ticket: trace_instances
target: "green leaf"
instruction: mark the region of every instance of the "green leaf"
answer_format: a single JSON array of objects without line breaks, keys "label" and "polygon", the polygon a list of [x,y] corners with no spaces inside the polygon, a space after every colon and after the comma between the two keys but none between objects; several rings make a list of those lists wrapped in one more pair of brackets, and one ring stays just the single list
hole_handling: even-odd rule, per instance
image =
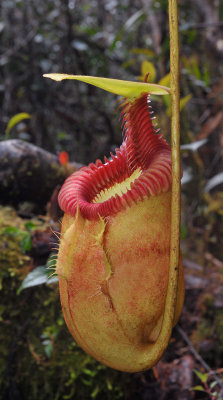
[{"label": "green leaf", "polygon": [[23,252],[28,251],[30,251],[32,247],[32,241],[31,236],[29,232],[25,232],[21,241],[20,240],[20,245]]},{"label": "green leaf", "polygon": [[142,54],[153,58],[155,55],[154,51],[151,50],[146,48],[132,48],[131,51],[132,54]]},{"label": "green leaf", "polygon": [[89,376],[94,377],[96,376],[97,372],[96,370],[92,370],[87,368],[83,368],[82,372],[83,370],[83,374],[84,373]]},{"label": "green leaf", "polygon": [[191,390],[200,391],[204,392],[205,391],[203,387],[201,385],[197,385],[199,386],[192,387]]},{"label": "green leaf", "polygon": [[3,230],[4,234],[10,235],[16,237],[20,237],[21,239],[19,243],[23,253],[27,251],[30,251],[32,247],[32,241],[30,232],[25,231],[20,229],[16,227],[8,227]]},{"label": "green leaf", "polygon": [[167,109],[167,115],[170,116],[171,112],[171,98],[170,96],[166,96],[162,98],[163,102]]},{"label": "green leaf", "polygon": [[144,60],[141,65],[141,76],[138,77],[139,80],[144,81],[145,75],[149,73],[148,80],[148,82],[154,82],[156,77],[156,71],[154,66],[151,62]]},{"label": "green leaf", "polygon": [[[171,100],[170,96],[167,96],[163,98],[164,104],[166,105],[167,109],[167,115],[170,116],[171,114]],[[190,94],[180,99],[180,111],[182,111],[182,110],[189,101],[191,99],[192,95]],[[160,80],[159,84],[161,82]],[[164,81],[165,83],[165,80]]]},{"label": "green leaf", "polygon": [[14,126],[18,124],[22,120],[31,118],[30,114],[26,113],[19,113],[15,115],[9,120],[9,121],[6,128],[6,137],[8,137],[10,132]]},{"label": "green leaf", "polygon": [[31,230],[36,228],[36,225],[31,221],[29,221],[25,223],[25,226],[28,231],[32,231]]},{"label": "green leaf", "polygon": [[192,97],[192,95],[190,94],[180,99],[180,110],[182,110]]},{"label": "green leaf", "polygon": [[94,399],[98,394],[100,390],[98,386],[98,384],[94,389],[92,393],[91,394],[91,398],[93,398]]},{"label": "green leaf", "polygon": [[113,388],[112,384],[109,378],[107,378],[106,381],[107,387],[110,392]]},{"label": "green leaf", "polygon": [[42,343],[43,347],[44,345],[44,350],[47,357],[49,360],[52,356],[53,352],[53,345],[51,340],[49,339],[45,339]]},{"label": "green leaf", "polygon": [[163,78],[162,77],[158,83],[160,84],[158,85],[170,86],[170,73],[166,74]]},{"label": "green leaf", "polygon": [[216,381],[214,381],[210,383],[210,388],[212,389],[219,383]]},{"label": "green leaf", "polygon": [[45,266],[38,266],[27,275],[23,281],[21,285],[17,291],[17,295],[18,294],[23,290],[32,287],[40,285],[47,283],[53,283],[58,281],[58,278],[48,278],[48,274],[47,270]]},{"label": "green leaf", "polygon": [[128,68],[135,65],[137,63],[137,59],[133,58],[125,62],[123,62],[121,66],[123,69]]},{"label": "green leaf", "polygon": [[135,97],[139,96],[142,92],[147,92],[151,94],[161,95],[165,95],[170,94],[170,88],[163,86],[155,84],[138,82],[129,81],[99,77],[90,76],[74,75],[55,73],[45,74],[43,76],[57,81],[61,81],[67,79],[72,79],[84,82],[93,85],[102,89],[109,92],[128,98]]},{"label": "green leaf", "polygon": [[[166,86],[169,87],[170,85],[170,73],[167,74],[163,77],[162,77],[158,83],[158,84],[162,86]],[[163,99],[163,101],[167,109],[167,115],[170,116],[171,112],[171,97],[169,96],[165,96]]]},{"label": "green leaf", "polygon": [[200,371],[196,370],[194,370],[194,372],[201,381],[202,383],[206,383],[208,378],[208,375],[205,373],[201,373]]},{"label": "green leaf", "polygon": [[21,231],[19,228],[11,226],[10,227],[6,227],[3,232],[5,234],[12,235],[16,236],[21,234],[21,232],[24,233],[24,231]]}]

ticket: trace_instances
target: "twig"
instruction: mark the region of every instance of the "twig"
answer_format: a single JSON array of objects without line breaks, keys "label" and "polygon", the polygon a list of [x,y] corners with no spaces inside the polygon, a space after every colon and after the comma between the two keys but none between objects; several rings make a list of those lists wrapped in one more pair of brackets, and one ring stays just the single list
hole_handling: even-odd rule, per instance
[{"label": "twig", "polygon": [[213,376],[215,380],[218,384],[221,389],[223,389],[223,383],[216,374],[203,359],[196,350],[193,345],[189,338],[181,327],[177,325],[176,328],[188,346],[190,351],[199,362],[205,369],[205,370]]},{"label": "twig", "polygon": [[223,372],[223,368],[220,368],[216,370],[210,370],[212,371],[208,372],[208,375],[218,374],[222,374]]}]

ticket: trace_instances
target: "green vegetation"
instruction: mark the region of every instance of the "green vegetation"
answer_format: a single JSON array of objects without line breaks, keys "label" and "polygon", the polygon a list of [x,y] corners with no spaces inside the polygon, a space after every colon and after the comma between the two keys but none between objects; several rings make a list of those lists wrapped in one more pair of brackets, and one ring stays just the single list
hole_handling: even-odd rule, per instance
[{"label": "green vegetation", "polygon": [[27,245],[24,246],[24,238],[31,238],[29,229],[37,226],[39,231],[45,232],[48,221],[42,222],[37,219],[30,222],[19,218],[13,208],[0,208],[0,276],[2,285],[1,290],[0,323],[0,351],[1,355],[0,366],[0,398],[10,394],[15,397],[18,392],[23,399],[41,400],[70,399],[100,399],[104,398],[114,400],[123,398],[125,389],[129,381],[129,375],[117,372],[103,366],[84,353],[73,340],[66,327],[62,314],[58,290],[58,283],[51,283],[41,284],[18,291],[25,276],[30,275],[35,263],[35,259],[27,254]]},{"label": "green vegetation", "polygon": [[[166,86],[170,85],[169,38],[168,31],[167,0],[118,1],[114,0],[89,1],[59,0],[39,1],[0,0],[0,93],[0,140],[19,139],[36,145],[57,155],[64,151],[69,154],[69,160],[85,164],[108,155],[122,142],[116,100],[116,96],[78,82],[74,85],[67,81],[58,84],[42,77],[49,72],[99,76],[142,82],[149,71],[148,82]],[[32,199],[15,199],[16,211],[5,202],[0,209],[0,399],[39,400],[88,399],[95,398],[101,400],[160,398],[181,400],[183,390],[190,399],[189,389],[182,386],[181,378],[174,382],[171,373],[188,371],[190,387],[201,386],[203,391],[192,391],[191,398],[205,400],[211,396],[203,390],[206,382],[213,393],[221,390],[212,374],[205,382],[192,372],[193,367],[206,378],[206,371],[193,355],[183,339],[176,334],[159,366],[161,373],[149,371],[137,376],[119,373],[102,366],[82,352],[72,339],[63,320],[57,285],[46,279],[51,270],[44,273],[44,268],[52,254],[49,243],[52,239],[49,230],[50,218],[42,215],[47,208],[34,199],[35,209],[31,205]],[[223,289],[223,175],[222,171],[223,159],[223,90],[222,67],[223,52],[222,39],[223,5],[222,1],[198,0],[178,1],[179,8],[181,140],[182,192],[181,245],[188,282],[184,310],[180,323],[198,352],[222,380],[223,338]],[[162,134],[170,141],[170,96],[152,96],[152,105]],[[24,164],[24,177],[30,174],[28,158]],[[7,177],[3,183],[11,190],[14,181]],[[184,367],[184,355],[189,358],[191,371]],[[56,185],[61,175],[55,166]],[[51,209],[56,209],[56,194]],[[40,274],[34,281],[33,270]],[[28,277],[35,286],[27,285]],[[2,167],[0,178],[6,172]],[[42,183],[46,190],[48,182]],[[22,182],[15,182],[22,187]]]}]

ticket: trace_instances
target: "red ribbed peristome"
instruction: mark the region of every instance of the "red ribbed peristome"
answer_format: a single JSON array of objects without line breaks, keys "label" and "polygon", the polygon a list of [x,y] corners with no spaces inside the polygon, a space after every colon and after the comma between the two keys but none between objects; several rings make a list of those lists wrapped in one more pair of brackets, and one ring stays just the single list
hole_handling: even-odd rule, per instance
[{"label": "red ribbed peristome", "polygon": [[[149,100],[149,95],[144,92],[141,96],[132,102],[123,101],[122,118],[122,126],[124,134],[124,141],[120,149],[117,149],[115,155],[111,154],[111,158],[103,163],[99,160],[84,167],[67,178],[67,179],[62,187],[58,198],[61,209],[65,212],[74,216],[78,206],[81,213],[86,219],[96,219],[116,214],[117,212],[130,206],[135,203],[151,196],[155,196],[170,189],[171,183],[171,153],[170,148],[165,140],[154,128],[151,120]],[[103,190],[112,187],[114,184],[124,182],[138,167],[142,171],[141,175],[131,184],[131,189],[121,196],[116,195],[101,203],[94,203],[93,201],[98,194]]]}]

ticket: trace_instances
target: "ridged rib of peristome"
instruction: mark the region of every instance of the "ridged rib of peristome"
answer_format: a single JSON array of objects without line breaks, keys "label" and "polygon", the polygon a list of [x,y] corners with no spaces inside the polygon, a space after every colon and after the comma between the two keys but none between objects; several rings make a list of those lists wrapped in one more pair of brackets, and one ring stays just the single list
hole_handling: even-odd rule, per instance
[{"label": "ridged rib of peristome", "polygon": [[[141,96],[132,102],[125,100],[122,112],[122,122],[124,133],[124,141],[122,145],[110,159],[105,158],[103,163],[99,160],[84,167],[67,178],[59,194],[59,205],[64,212],[75,216],[78,207],[82,215],[86,218],[91,220],[113,215],[137,202],[149,197],[158,195],[169,190],[171,185],[171,156],[170,147],[162,136],[158,135],[152,124],[148,102],[150,96],[144,92]],[[141,168],[141,175],[131,183],[131,189],[121,195],[116,194],[105,201],[100,203],[95,203],[94,200],[100,192],[126,180],[137,168]]]}]

